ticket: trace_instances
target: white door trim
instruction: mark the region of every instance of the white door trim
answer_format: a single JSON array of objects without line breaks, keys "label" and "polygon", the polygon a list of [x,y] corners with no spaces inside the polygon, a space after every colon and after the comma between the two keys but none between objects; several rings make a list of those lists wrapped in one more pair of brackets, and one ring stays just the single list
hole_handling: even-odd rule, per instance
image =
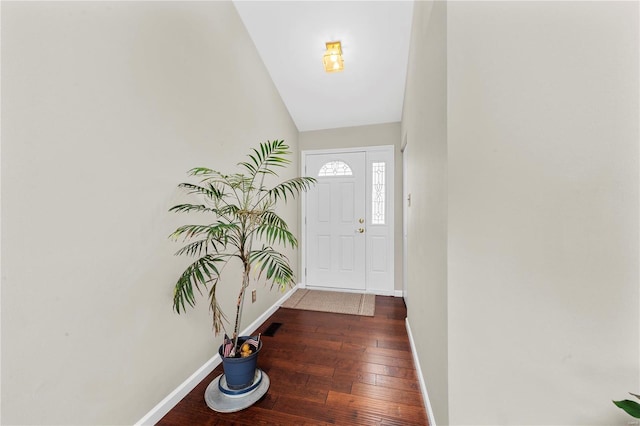
[{"label": "white door trim", "polygon": [[403,249],[402,256],[402,281],[403,279],[402,295],[405,301],[405,305],[408,305],[408,210],[410,206],[410,196],[408,190],[408,146],[406,133],[401,147],[402,163],[402,221],[403,219],[402,228]]},{"label": "white door trim", "polygon": [[[370,166],[376,156],[388,155],[388,162],[386,174],[387,178],[386,212],[388,216],[389,235],[387,251],[390,255],[389,270],[389,281],[383,285],[377,284],[373,285],[374,279],[369,276],[369,267],[367,267],[365,292],[374,294],[396,296],[393,270],[395,262],[394,237],[394,225],[395,221],[394,214],[394,194],[395,190],[394,177],[395,162],[394,157],[396,148],[392,145],[384,145],[382,146],[372,146],[345,148],[309,150],[301,150],[301,175],[306,176],[306,156],[316,154],[328,154],[358,152],[366,152],[366,170],[370,171]],[[301,225],[300,242],[300,263],[301,267],[299,281],[302,288],[306,287],[306,247],[307,243],[306,232],[306,194],[303,193],[301,199],[301,216],[300,221]],[[365,185],[368,203],[371,189],[371,177],[367,176]],[[370,218],[370,206],[367,206],[367,218]],[[371,258],[368,254],[366,262]]]}]

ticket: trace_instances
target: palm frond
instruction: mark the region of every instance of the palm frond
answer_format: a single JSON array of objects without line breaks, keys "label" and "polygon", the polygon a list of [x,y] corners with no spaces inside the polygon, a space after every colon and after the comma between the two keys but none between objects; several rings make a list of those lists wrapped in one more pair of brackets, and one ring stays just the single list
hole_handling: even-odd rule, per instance
[{"label": "palm frond", "polygon": [[628,400],[622,400],[618,401],[613,401],[614,404],[626,412],[631,416],[635,418],[640,418],[640,404],[634,401]]},{"label": "palm frond", "polygon": [[237,223],[228,223],[220,221],[207,225],[184,225],[180,227],[168,237],[174,240],[178,240],[181,236],[184,242],[192,238],[205,236],[207,240],[218,243],[224,246],[230,241],[236,246],[237,237],[235,239],[235,234],[239,231],[239,227]]},{"label": "palm frond", "polygon": [[241,210],[237,205],[233,204],[228,204],[216,210],[219,216],[225,217],[229,220],[236,219],[238,216],[238,212]]},{"label": "palm frond", "polygon": [[184,241],[189,240],[188,239],[208,234],[210,230],[210,225],[183,225],[175,230],[172,234],[168,237],[176,242],[182,236]]},{"label": "palm frond", "polygon": [[253,164],[248,162],[241,162],[237,164],[246,168],[250,175],[254,176],[256,175],[258,171],[257,167],[255,163],[256,160],[250,155],[249,155],[253,160]]},{"label": "palm frond", "polygon": [[233,232],[237,232],[239,229],[238,223],[229,222],[231,223],[220,221],[217,222],[209,226],[210,234],[210,238],[214,239],[217,241],[224,242],[226,245],[227,237]]},{"label": "palm frond", "polygon": [[193,176],[197,176],[202,177],[200,183],[208,182],[220,184],[224,186],[227,176],[219,171],[204,167],[197,167],[188,171],[188,175]]},{"label": "palm frond", "polygon": [[247,155],[252,162],[242,162],[238,165],[245,167],[253,177],[259,174],[267,174],[278,175],[275,171],[270,168],[275,167],[284,167],[292,162],[284,156],[290,154],[289,147],[282,139],[260,143],[259,149],[252,148],[253,153]]},{"label": "palm frond", "polygon": [[186,245],[180,249],[174,254],[177,256],[183,255],[192,256],[200,256],[203,254],[207,254],[208,245],[211,243],[215,251],[216,249],[215,243],[208,239],[202,239],[190,243]]},{"label": "palm frond", "polygon": [[219,270],[215,263],[225,262],[228,256],[219,254],[208,254],[198,259],[186,268],[179,278],[175,285],[174,290],[173,308],[178,314],[186,309],[185,303],[193,307],[195,303],[194,286],[201,294],[201,286],[207,287],[208,283],[218,278],[219,274]]},{"label": "palm frond", "polygon": [[311,177],[298,177],[282,182],[266,192],[266,196],[273,204],[282,198],[286,203],[288,195],[295,197],[301,192],[308,190],[312,185],[316,183],[316,179]]},{"label": "palm frond", "polygon": [[293,234],[288,229],[288,224],[273,211],[264,211],[260,217],[260,224],[255,231],[257,236],[264,238],[267,243],[270,244],[276,243],[281,244],[286,247],[287,244],[294,248],[297,246],[297,240]]},{"label": "palm frond", "polygon": [[229,323],[219,304],[216,297],[216,291],[219,280],[216,278],[213,283],[209,291],[209,303],[210,309],[212,313],[212,326],[216,335],[219,333],[223,325],[223,321]]},{"label": "palm frond", "polygon": [[200,205],[192,204],[180,204],[170,208],[169,211],[172,212],[188,213],[189,212],[201,212],[216,213],[216,210],[201,204]]},{"label": "palm frond", "polygon": [[289,265],[288,257],[278,252],[271,247],[262,247],[262,249],[250,252],[249,256],[249,260],[252,264],[256,263],[259,271],[258,279],[264,272],[266,275],[266,279],[272,282],[271,289],[275,283],[281,291],[295,284],[293,271]]},{"label": "palm frond", "polygon": [[186,190],[188,194],[200,194],[213,200],[219,200],[224,198],[225,194],[221,191],[214,185],[210,184],[206,186],[198,185],[190,183],[182,183],[177,186]]},{"label": "palm frond", "polygon": [[191,169],[188,171],[188,175],[195,176],[209,175],[217,172],[212,169],[204,167],[196,167]]},{"label": "palm frond", "polygon": [[243,188],[249,188],[251,183],[252,177],[242,174],[234,174],[225,176],[226,182],[230,187],[242,189]]}]

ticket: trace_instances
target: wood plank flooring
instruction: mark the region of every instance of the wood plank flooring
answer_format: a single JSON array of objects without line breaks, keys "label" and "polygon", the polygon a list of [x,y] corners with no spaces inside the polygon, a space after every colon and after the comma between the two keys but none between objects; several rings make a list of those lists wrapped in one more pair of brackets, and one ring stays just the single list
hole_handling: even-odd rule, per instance
[{"label": "wood plank flooring", "polygon": [[263,349],[259,355],[258,366],[269,375],[271,384],[267,394],[252,407],[235,413],[217,413],[209,409],[204,400],[204,392],[209,383],[223,372],[221,364],[160,421],[160,425],[428,425],[427,418],[413,362],[405,326],[406,309],[401,298],[376,296],[376,309],[374,317],[326,313],[280,308],[257,331],[262,332],[273,322],[283,323],[273,337],[263,336]]}]

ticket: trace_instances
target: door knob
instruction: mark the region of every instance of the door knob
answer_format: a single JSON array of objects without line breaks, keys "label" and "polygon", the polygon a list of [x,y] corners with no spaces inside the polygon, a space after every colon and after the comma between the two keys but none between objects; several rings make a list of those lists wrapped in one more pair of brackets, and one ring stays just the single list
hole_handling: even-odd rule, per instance
[{"label": "door knob", "polygon": [[363,228],[359,228],[358,231],[360,233],[364,233],[365,231],[365,229]]}]

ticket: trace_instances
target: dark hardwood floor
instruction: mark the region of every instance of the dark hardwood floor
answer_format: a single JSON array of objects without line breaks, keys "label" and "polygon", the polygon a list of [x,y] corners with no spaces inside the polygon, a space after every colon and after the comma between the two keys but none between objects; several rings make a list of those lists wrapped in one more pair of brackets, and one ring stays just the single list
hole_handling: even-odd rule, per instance
[{"label": "dark hardwood floor", "polygon": [[428,425],[427,418],[415,370],[405,327],[406,308],[401,298],[376,296],[376,308],[374,317],[325,313],[281,308],[268,319],[257,331],[262,332],[273,322],[283,323],[273,337],[262,336],[264,346],[259,356],[258,365],[272,380],[267,394],[253,406],[235,413],[217,413],[208,408],[204,400],[204,392],[209,383],[223,372],[221,364],[160,421],[160,425]]}]

